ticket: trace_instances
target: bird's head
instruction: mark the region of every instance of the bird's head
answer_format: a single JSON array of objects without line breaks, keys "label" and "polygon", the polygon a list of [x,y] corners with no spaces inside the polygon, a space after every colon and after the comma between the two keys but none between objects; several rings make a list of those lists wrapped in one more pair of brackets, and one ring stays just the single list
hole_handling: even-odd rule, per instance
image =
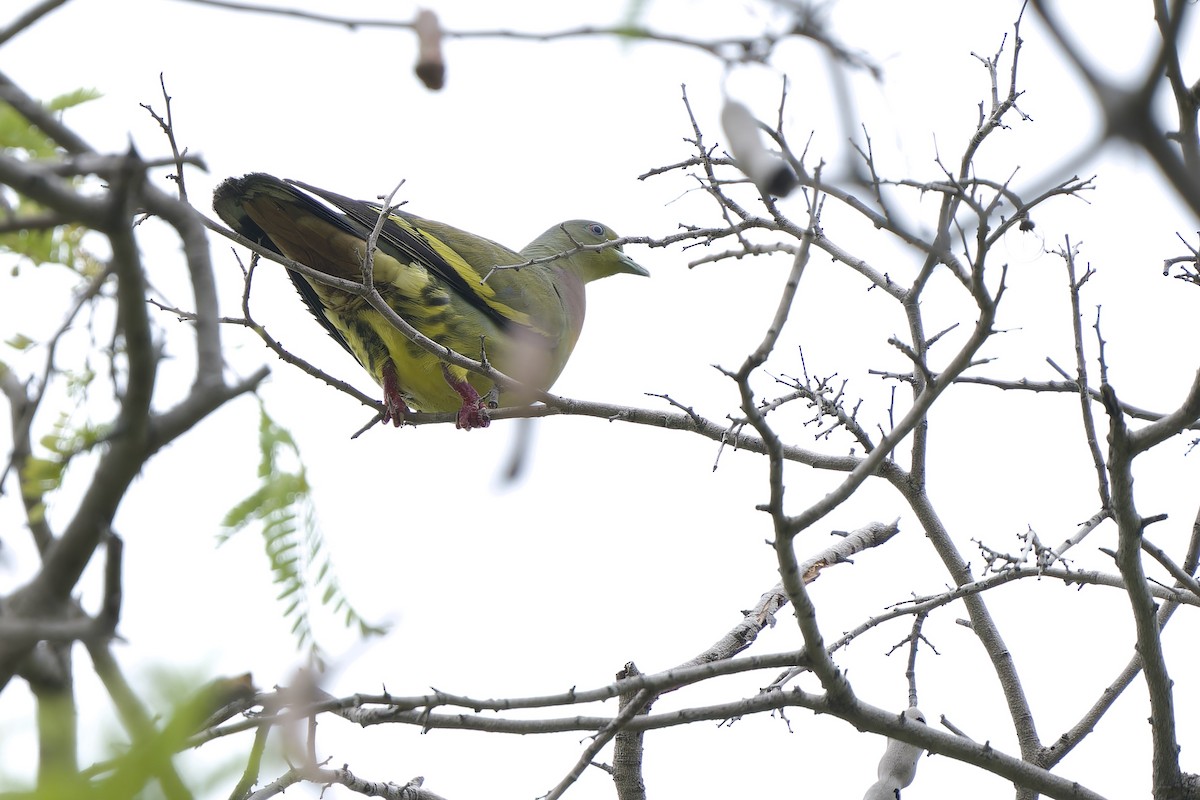
[{"label": "bird's head", "polygon": [[584,283],[620,273],[648,276],[649,272],[624,253],[620,245],[591,249],[597,246],[620,238],[612,229],[601,223],[588,220],[571,220],[559,224],[547,231],[521,252],[525,255],[534,257],[561,254],[569,254],[562,259],[563,266],[573,270]]}]

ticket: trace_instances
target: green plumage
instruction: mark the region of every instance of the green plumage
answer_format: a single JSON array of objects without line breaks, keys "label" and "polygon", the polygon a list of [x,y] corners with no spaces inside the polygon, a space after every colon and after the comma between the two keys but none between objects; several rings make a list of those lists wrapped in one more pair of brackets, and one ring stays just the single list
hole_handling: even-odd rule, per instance
[{"label": "green plumage", "polygon": [[[393,210],[382,228],[373,262],[375,283],[385,301],[402,318],[429,338],[468,357],[479,358],[482,352],[497,369],[535,389],[548,390],[563,369],[578,338],[585,314],[585,283],[617,273],[649,274],[616,247],[572,253],[579,245],[595,245],[618,238],[609,228],[593,221],[573,220],[554,226],[518,252],[440,222]],[[359,282],[369,234],[379,218],[381,207],[299,183],[258,173],[226,180],[214,193],[214,209],[233,230],[284,256],[330,275]],[[289,271],[291,279],[320,323],[361,363],[385,391],[385,419],[400,424],[407,409],[434,412],[458,411],[458,427],[470,428],[489,424],[482,398],[493,388],[480,376],[448,364],[413,343],[361,299]],[[563,257],[517,269],[492,269],[557,255]],[[499,400],[506,405],[526,403],[530,397],[502,393]]]}]

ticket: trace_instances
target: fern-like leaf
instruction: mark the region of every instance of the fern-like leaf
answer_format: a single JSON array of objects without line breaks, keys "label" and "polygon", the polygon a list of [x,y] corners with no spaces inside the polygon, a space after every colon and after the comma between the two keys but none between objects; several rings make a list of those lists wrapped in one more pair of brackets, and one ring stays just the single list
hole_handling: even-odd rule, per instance
[{"label": "fern-like leaf", "polygon": [[221,544],[246,527],[259,525],[274,584],[279,588],[276,599],[285,604],[283,618],[291,622],[290,628],[300,650],[307,650],[317,664],[324,662],[313,629],[311,598],[318,597],[317,605],[328,609],[335,615],[343,617],[345,625],[363,637],[382,634],[386,629],[367,623],[352,607],[337,581],[323,536],[317,523],[309,484],[297,444],[289,432],[274,421],[260,402],[258,487],[226,513],[217,540]]}]

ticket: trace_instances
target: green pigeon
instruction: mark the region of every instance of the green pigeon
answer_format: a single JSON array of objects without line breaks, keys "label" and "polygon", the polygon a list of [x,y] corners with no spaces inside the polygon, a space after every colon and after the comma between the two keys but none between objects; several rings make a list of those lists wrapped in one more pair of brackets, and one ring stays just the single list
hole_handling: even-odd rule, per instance
[{"label": "green pigeon", "polygon": [[[442,345],[469,357],[483,356],[500,371],[534,390],[548,390],[562,371],[580,335],[585,315],[585,284],[618,273],[649,275],[618,246],[594,250],[579,249],[619,238],[609,227],[595,221],[573,220],[555,225],[518,252],[452,226],[392,209],[382,227],[373,261],[374,284],[390,307],[417,330]],[[289,276],[315,317],[384,389],[383,421],[401,425],[406,411],[457,412],[456,426],[467,430],[489,425],[488,406],[525,404],[533,400],[529,392],[500,391],[482,376],[448,363],[411,341],[363,299],[289,270]],[[264,247],[327,275],[360,282],[367,238],[382,213],[381,204],[355,200],[302,183],[255,173],[225,180],[214,192],[214,210],[233,230]]]}]

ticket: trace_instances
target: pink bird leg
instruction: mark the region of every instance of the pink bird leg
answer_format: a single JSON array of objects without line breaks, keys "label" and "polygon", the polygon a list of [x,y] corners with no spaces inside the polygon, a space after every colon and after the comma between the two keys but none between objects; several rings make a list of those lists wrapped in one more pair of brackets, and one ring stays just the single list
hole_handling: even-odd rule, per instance
[{"label": "pink bird leg", "polygon": [[382,368],[384,399],[384,408],[382,421],[385,425],[390,421],[397,427],[401,427],[406,414],[410,411],[403,398],[398,377],[395,366],[391,359],[387,359]]},{"label": "pink bird leg", "polygon": [[490,419],[487,413],[487,401],[483,399],[469,382],[455,378],[450,372],[447,366],[443,364],[442,369],[444,377],[448,384],[462,399],[462,405],[458,412],[456,422],[456,428],[467,430],[475,428],[484,428],[490,426]]}]

